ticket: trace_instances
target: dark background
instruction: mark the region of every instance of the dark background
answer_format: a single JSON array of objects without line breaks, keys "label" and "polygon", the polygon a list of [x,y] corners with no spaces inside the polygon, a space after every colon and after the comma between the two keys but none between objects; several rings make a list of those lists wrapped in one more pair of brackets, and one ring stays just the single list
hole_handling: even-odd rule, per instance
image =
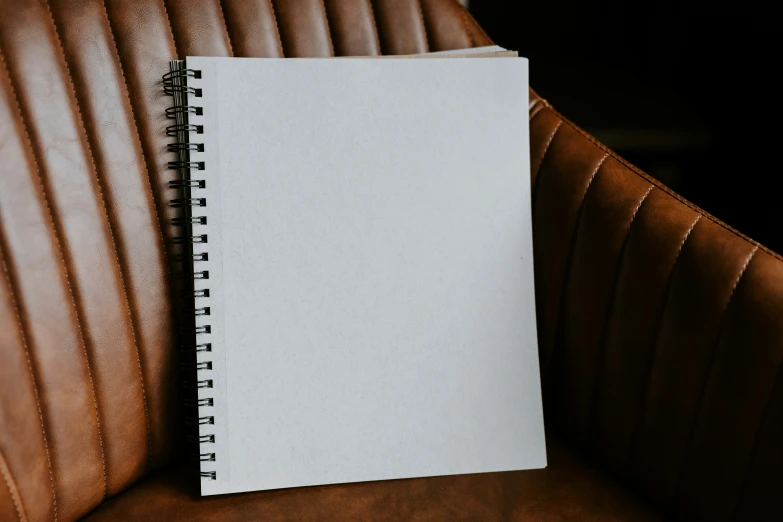
[{"label": "dark background", "polygon": [[783,92],[783,86],[775,81],[781,66],[781,20],[770,12],[774,3],[738,2],[726,5],[694,0],[647,2],[627,0],[565,0],[533,3],[507,0],[471,0],[471,12],[496,43],[530,58],[531,86],[566,116],[617,152],[688,199],[764,245],[783,253],[780,204],[775,190],[779,174],[777,116],[778,98]]}]

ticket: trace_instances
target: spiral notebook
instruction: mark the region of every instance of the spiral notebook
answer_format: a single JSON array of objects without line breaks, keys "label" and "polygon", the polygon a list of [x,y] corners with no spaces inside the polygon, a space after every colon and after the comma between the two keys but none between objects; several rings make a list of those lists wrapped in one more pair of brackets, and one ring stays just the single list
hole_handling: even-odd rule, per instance
[{"label": "spiral notebook", "polygon": [[169,134],[177,139],[168,148],[179,155],[169,166],[182,172],[172,204],[183,210],[175,222],[180,243],[188,243],[194,300],[195,334],[190,363],[195,453],[199,461],[202,495],[338,483],[539,468],[546,464],[536,336],[530,198],[527,61],[521,58],[339,59],[261,59],[192,57],[174,63],[163,84],[174,97]]}]

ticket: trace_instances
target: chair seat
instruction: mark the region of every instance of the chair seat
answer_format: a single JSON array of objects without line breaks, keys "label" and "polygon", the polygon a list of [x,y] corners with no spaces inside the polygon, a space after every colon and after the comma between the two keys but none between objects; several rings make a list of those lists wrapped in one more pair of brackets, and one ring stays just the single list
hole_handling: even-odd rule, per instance
[{"label": "chair seat", "polygon": [[203,521],[352,520],[472,520],[487,521],[498,520],[553,521],[557,520],[602,521],[653,521],[664,520],[641,501],[559,441],[549,439],[548,444],[549,468],[538,470],[451,476],[300,488],[200,498],[194,491],[183,470],[169,470],[153,476],[104,504],[84,520],[89,522],[131,520]]}]

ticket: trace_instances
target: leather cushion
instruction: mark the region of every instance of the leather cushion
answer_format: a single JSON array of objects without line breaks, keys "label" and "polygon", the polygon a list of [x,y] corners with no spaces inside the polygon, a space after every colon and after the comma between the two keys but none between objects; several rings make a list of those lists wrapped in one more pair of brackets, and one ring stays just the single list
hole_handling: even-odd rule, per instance
[{"label": "leather cushion", "polygon": [[204,521],[291,520],[504,520],[655,521],[663,519],[654,513],[638,498],[558,441],[549,439],[548,444],[549,467],[541,470],[463,475],[300,488],[201,498],[183,470],[171,469],[151,477],[120,496],[105,503],[85,520],[90,522],[132,520]]}]

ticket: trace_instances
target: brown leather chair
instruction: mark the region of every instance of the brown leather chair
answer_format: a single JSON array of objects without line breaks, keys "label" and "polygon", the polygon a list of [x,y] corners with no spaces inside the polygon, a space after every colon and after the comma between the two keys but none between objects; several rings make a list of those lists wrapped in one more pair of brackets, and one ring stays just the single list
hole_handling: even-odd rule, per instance
[{"label": "brown leather chair", "polygon": [[51,0],[0,1],[0,458],[0,519],[5,520],[288,520],[658,520],[665,517],[710,521],[783,520],[780,496],[783,491],[783,259],[695,207],[613,154],[533,95],[530,110],[538,319],[550,466],[544,470],[350,484],[199,498],[180,466],[174,303],[176,271],[167,183],[176,173],[166,170],[164,109],[172,102],[160,90],[168,59],[189,55],[308,56],[402,54],[490,44],[490,39],[454,0]]}]

